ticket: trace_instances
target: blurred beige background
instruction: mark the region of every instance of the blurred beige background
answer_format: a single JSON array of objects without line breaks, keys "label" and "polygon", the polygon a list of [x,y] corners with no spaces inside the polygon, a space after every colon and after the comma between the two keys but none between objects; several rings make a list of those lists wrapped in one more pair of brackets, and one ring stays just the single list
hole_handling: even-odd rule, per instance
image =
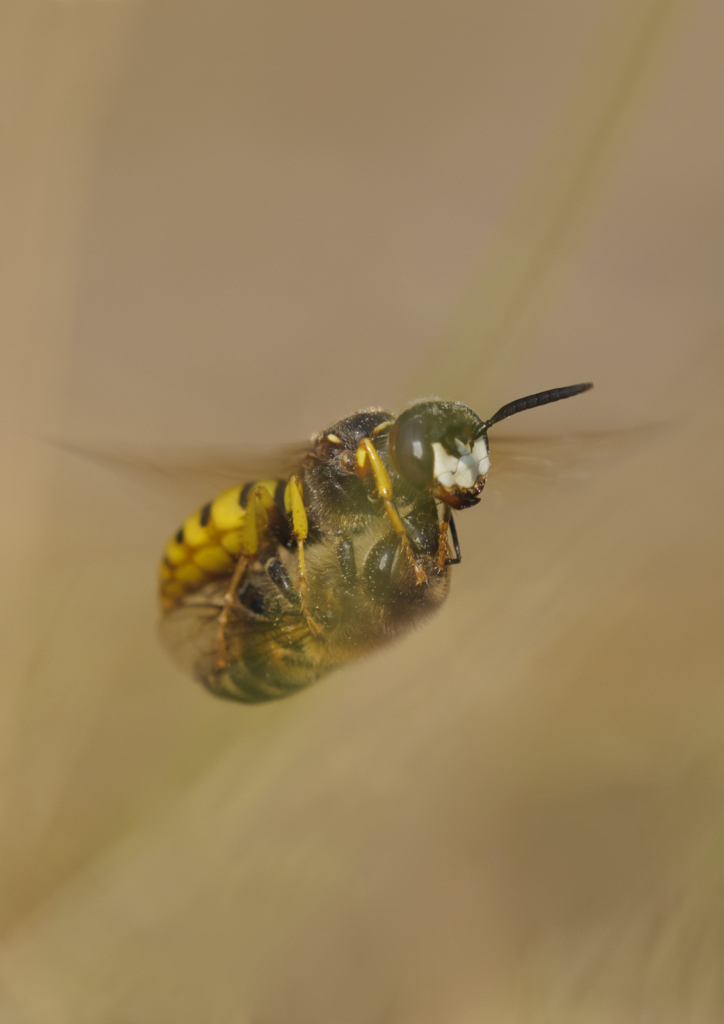
[{"label": "blurred beige background", "polygon": [[[724,1019],[724,691],[722,687],[722,260],[724,256],[723,9],[711,0],[314,3],[203,0],[6,0],[0,11],[2,527],[0,1021],[4,1024],[449,1024],[713,1024]],[[558,464],[496,481],[494,468],[481,505],[458,519],[464,556],[447,607],[422,631],[285,703],[247,710],[215,702],[175,670],[155,642],[155,563],[163,541],[193,505],[191,489],[70,455],[56,443],[139,453],[212,444],[250,446],[292,442],[367,404],[393,407],[430,392],[471,403],[482,416],[520,394],[589,378],[594,393],[515,420],[500,433],[583,434]]]}]

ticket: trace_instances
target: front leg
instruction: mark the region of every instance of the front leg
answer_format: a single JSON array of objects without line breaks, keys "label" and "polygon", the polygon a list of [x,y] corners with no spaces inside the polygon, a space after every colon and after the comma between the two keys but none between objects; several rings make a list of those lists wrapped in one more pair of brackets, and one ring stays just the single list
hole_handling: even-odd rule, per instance
[{"label": "front leg", "polygon": [[446,558],[445,565],[455,565],[461,563],[461,553],[454,516],[451,511],[450,516],[450,532],[454,550],[455,558]]},{"label": "front leg", "polygon": [[[446,505],[443,517],[440,522],[439,546],[437,566],[441,569],[448,565],[460,564],[461,560],[461,553],[457,533],[456,525],[450,507]],[[455,558],[450,558],[449,554],[447,538],[449,528],[455,554]]]}]

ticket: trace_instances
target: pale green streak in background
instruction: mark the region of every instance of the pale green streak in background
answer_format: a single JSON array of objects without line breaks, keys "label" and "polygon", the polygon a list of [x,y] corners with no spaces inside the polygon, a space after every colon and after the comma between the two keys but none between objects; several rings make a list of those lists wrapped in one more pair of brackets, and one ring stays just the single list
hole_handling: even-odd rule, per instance
[{"label": "pale green streak in background", "polygon": [[406,398],[429,394],[460,400],[481,409],[498,398],[503,384],[535,337],[537,329],[553,297],[557,277],[562,277],[563,261],[593,206],[615,157],[625,143],[624,132],[677,37],[685,14],[694,6],[691,0],[615,0],[587,58],[582,61],[583,71],[564,110],[531,171],[515,205],[492,244],[481,269],[449,330],[418,368],[407,389]]}]

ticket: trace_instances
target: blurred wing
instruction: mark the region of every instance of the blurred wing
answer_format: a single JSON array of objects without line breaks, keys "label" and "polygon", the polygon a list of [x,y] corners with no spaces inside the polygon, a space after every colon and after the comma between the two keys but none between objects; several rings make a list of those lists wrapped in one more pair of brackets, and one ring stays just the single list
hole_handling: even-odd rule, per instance
[{"label": "blurred wing", "polygon": [[516,481],[561,484],[580,482],[592,478],[610,465],[631,455],[652,439],[659,436],[663,426],[646,426],[617,431],[595,432],[549,436],[492,435],[489,439],[491,465],[490,484],[495,489],[506,489]]},{"label": "blurred wing", "polygon": [[218,622],[223,606],[216,603],[190,602],[164,613],[159,625],[159,635],[164,645],[178,666],[190,676],[198,678],[199,666],[211,658],[216,646],[218,631]]},{"label": "blurred wing", "polygon": [[[223,583],[216,594],[210,591],[206,601],[200,594],[195,600],[193,595],[187,602],[164,613],[159,625],[160,638],[176,663],[189,675],[218,697],[239,700],[238,688],[232,685],[227,673],[215,670],[220,614],[223,608]],[[231,661],[238,661],[241,657],[248,626],[241,616],[233,617],[225,631],[225,653]]]},{"label": "blurred wing", "polygon": [[182,495],[189,507],[203,504],[220,492],[233,486],[273,477],[286,477],[298,470],[304,456],[312,445],[308,442],[265,450],[254,449],[250,450],[227,447],[211,447],[140,449],[119,448],[93,449],[64,443],[51,442],[66,452],[91,461],[133,479],[165,490],[172,495]]},{"label": "blurred wing", "polygon": [[[270,449],[242,449],[230,447],[174,447],[134,449],[124,448],[92,449],[62,442],[50,442],[68,453],[88,460],[175,498],[181,497],[186,508],[203,504],[229,487],[267,478],[286,477],[298,470],[305,455],[311,449],[311,441]],[[611,463],[626,457],[658,434],[665,426],[655,425],[624,430],[543,436],[500,435],[497,431],[490,436],[491,477],[488,486],[496,490],[510,487],[516,481],[562,484],[588,479]]]}]

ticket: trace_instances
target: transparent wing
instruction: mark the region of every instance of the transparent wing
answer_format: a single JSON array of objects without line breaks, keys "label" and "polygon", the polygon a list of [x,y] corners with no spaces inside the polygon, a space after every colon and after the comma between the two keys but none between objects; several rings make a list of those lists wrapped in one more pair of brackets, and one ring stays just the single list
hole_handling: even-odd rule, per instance
[{"label": "transparent wing", "polygon": [[302,459],[311,446],[311,441],[270,449],[249,449],[229,447],[200,447],[118,448],[94,449],[61,442],[50,443],[73,455],[93,461],[106,468],[146,484],[150,483],[173,495],[183,495],[185,503],[190,507],[204,503],[221,491],[233,486],[265,478],[286,477],[299,469]]},{"label": "transparent wing", "polygon": [[655,437],[665,428],[660,426],[647,426],[618,431],[591,432],[551,436],[489,435],[491,470],[488,486],[496,490],[506,490],[518,481],[523,482],[562,484],[585,480],[595,475],[610,464],[626,458]]},{"label": "transparent wing", "polygon": [[220,615],[223,609],[222,600],[226,582],[219,581],[164,613],[159,629],[162,640],[180,667],[217,696],[245,703],[262,703],[288,696],[308,685],[329,669],[309,646],[310,634],[303,616],[296,611],[261,621],[239,607],[232,607],[223,634],[223,663],[219,665]]},{"label": "transparent wing", "polygon": [[[219,492],[232,486],[271,477],[286,477],[298,470],[312,443],[308,441],[269,449],[246,449],[229,446],[92,449],[62,442],[50,442],[56,447],[138,481],[164,490],[172,496],[183,496],[184,507],[203,504]],[[514,479],[544,482],[562,482],[588,478],[610,462],[627,456],[666,428],[658,425],[632,428],[625,430],[542,436],[506,435],[493,431],[489,438],[492,471],[489,485],[496,489],[510,486]]]},{"label": "transparent wing", "polygon": [[215,649],[218,633],[218,620],[223,607],[220,598],[217,603],[210,600],[191,601],[165,612],[159,624],[159,635],[166,648],[180,668],[190,675],[198,677],[201,667],[212,655]]},{"label": "transparent wing", "polygon": [[[219,635],[219,617],[223,609],[222,598],[224,586],[220,584],[215,588],[207,588],[207,594],[193,595],[182,604],[164,613],[159,626],[159,636],[178,666],[217,696],[238,700],[241,695],[227,673],[217,671],[216,661]],[[231,662],[238,661],[242,655],[245,640],[249,634],[250,627],[242,615],[232,613],[230,621],[225,631],[225,656]]]}]

